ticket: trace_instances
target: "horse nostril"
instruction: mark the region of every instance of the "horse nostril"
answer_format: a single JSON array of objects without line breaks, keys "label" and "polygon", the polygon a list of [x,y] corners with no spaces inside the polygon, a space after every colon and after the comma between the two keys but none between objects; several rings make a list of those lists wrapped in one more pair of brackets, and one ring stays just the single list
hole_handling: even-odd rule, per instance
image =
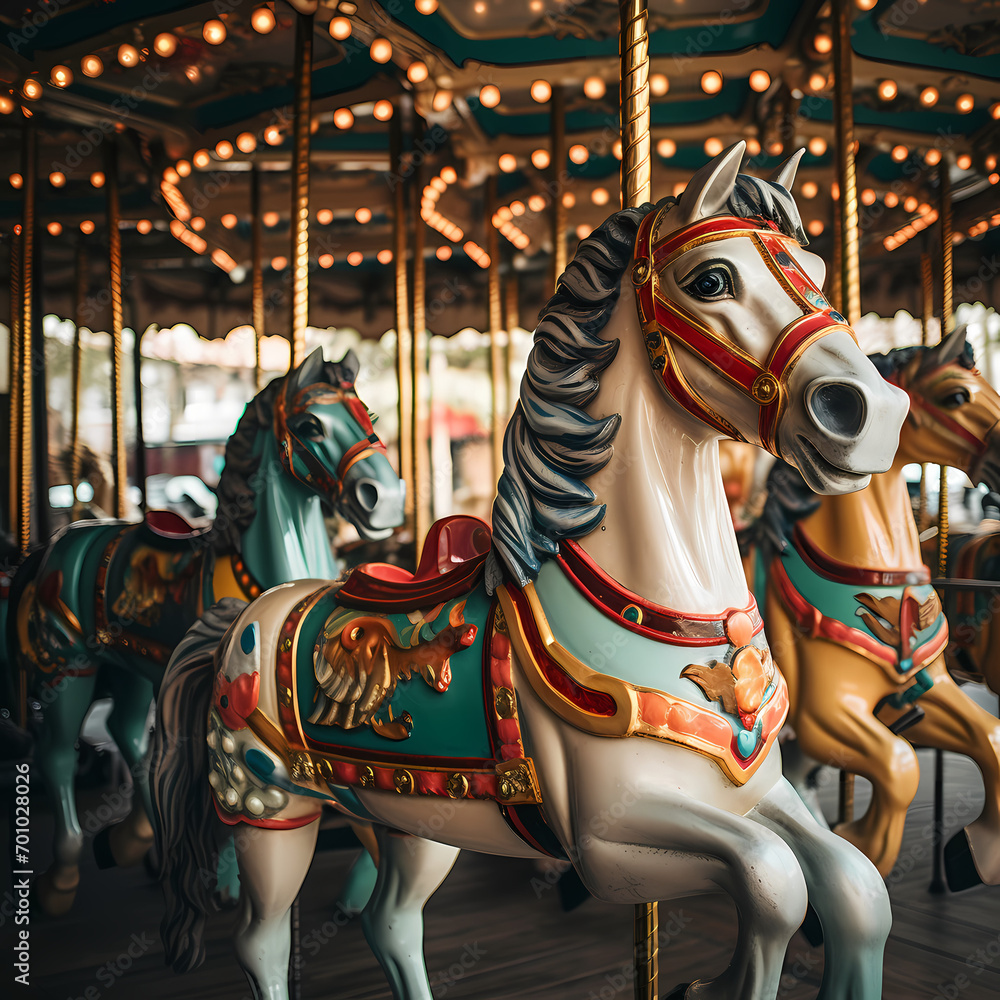
[{"label": "horse nostril", "polygon": [[857,435],[864,425],[866,413],[865,399],[859,390],[852,384],[841,382],[827,382],[814,387],[808,395],[808,409],[814,421],[822,429],[842,437],[852,437]]},{"label": "horse nostril", "polygon": [[368,479],[362,479],[357,482],[355,486],[355,497],[360,506],[366,511],[370,513],[374,510],[379,500],[380,494],[379,487],[375,481]]}]

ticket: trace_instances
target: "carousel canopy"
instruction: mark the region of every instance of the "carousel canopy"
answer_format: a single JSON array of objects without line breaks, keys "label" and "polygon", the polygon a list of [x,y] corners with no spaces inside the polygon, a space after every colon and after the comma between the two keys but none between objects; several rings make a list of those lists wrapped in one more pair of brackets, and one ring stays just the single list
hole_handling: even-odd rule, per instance
[{"label": "carousel canopy", "polygon": [[[428,327],[440,334],[486,325],[487,228],[498,228],[502,269],[516,273],[525,319],[549,294],[553,198],[565,205],[569,248],[619,204],[618,3],[610,0],[407,0],[314,3],[55,0],[1,16],[0,225],[9,234],[22,211],[21,139],[26,128],[38,131],[39,288],[44,311],[73,316],[78,252],[89,258],[90,325],[107,327],[105,181],[114,161],[120,173],[126,321],[139,328],[187,321],[205,336],[220,336],[250,320],[253,177],[259,181],[268,334],[288,334],[291,307],[292,145],[296,18],[313,14],[310,178],[310,324],[354,327],[373,337],[394,326],[392,129],[398,129],[408,170],[422,173],[422,188],[406,194],[427,224]],[[970,1],[857,0],[852,10],[853,89],[862,254],[863,306],[889,316],[899,307],[918,312],[918,261],[937,213],[937,163],[949,160],[955,206],[957,299],[991,297],[1000,222],[1000,35],[991,5]],[[650,0],[649,31],[654,198],[677,192],[695,168],[736,139],[748,140],[751,171],[767,173],[800,145],[807,149],[795,186],[804,221],[817,252],[832,260],[835,198],[832,19],[829,3],[792,0]],[[553,115],[564,121],[566,162],[552,163]],[[485,207],[485,181],[496,174],[498,203]]]}]

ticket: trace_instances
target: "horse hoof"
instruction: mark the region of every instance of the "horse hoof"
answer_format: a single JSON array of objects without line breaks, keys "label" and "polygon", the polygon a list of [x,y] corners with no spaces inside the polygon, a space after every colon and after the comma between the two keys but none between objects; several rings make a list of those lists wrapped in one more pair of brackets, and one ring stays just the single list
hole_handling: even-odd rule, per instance
[{"label": "horse hoof", "polygon": [[965,830],[958,831],[946,844],[943,853],[946,879],[949,890],[953,892],[961,891],[983,883],[975,863]]},{"label": "horse hoof", "polygon": [[32,883],[30,894],[32,908],[50,918],[60,918],[66,916],[70,911],[75,900],[78,886],[74,884],[73,888],[61,888],[55,885],[52,876],[47,871]]},{"label": "horse hoof", "polygon": [[806,914],[800,930],[808,942],[813,947],[818,947],[822,945],[824,941],[824,936],[822,926],[815,910],[810,903],[807,908]]},{"label": "horse hoof", "polygon": [[103,870],[118,867],[112,850],[110,836],[111,827],[106,827],[98,832],[93,839],[93,852],[98,868]]},{"label": "horse hoof", "polygon": [[677,986],[662,998],[662,1000],[684,1000],[687,990],[691,984],[682,984]]}]

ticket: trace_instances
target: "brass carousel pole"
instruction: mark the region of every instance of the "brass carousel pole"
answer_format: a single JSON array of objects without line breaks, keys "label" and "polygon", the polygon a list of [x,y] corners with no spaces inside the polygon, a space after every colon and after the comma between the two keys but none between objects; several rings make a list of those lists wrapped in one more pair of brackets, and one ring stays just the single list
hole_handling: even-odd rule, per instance
[{"label": "brass carousel pole", "polygon": [[[948,156],[943,155],[939,165],[941,265],[942,283],[941,316],[941,340],[949,335],[954,328],[953,245],[953,225],[952,202]],[[947,889],[942,870],[943,821],[943,751],[935,749],[933,824],[933,861],[932,880],[928,890],[933,893],[943,893]],[[947,576],[949,521],[947,482],[947,467],[943,463],[940,467],[938,521],[938,549],[937,576],[943,579]]]},{"label": "brass carousel pole", "polygon": [[841,236],[840,264],[842,296],[842,312],[851,324],[857,323],[861,316],[858,210],[854,149],[852,50],[850,37],[851,21],[854,8],[851,0],[834,0],[833,60],[834,64],[834,115]]},{"label": "brass carousel pole", "polygon": [[[413,167],[413,309],[412,374],[413,383],[412,448],[413,460],[415,561],[419,563],[424,540],[431,525],[432,512],[431,505],[430,459],[428,447],[428,434],[429,422],[427,410],[429,402],[426,315],[425,224],[420,214],[419,194],[424,186],[421,161],[415,159]],[[422,118],[415,116],[417,133],[415,139],[422,138]]]},{"label": "brass carousel pole", "polygon": [[26,554],[31,543],[33,475],[34,456],[32,403],[33,393],[32,363],[33,351],[33,284],[37,158],[37,133],[30,127],[25,131],[22,155],[22,170],[24,195],[22,222],[20,266],[21,355],[20,376],[21,404],[19,422],[20,440],[17,539],[21,554]]},{"label": "brass carousel pole", "polygon": [[568,224],[568,212],[563,200],[564,196],[564,177],[566,173],[565,92],[562,86],[558,84],[553,87],[551,101],[551,162],[550,166],[552,181],[550,187],[552,198],[552,266],[551,283],[553,290],[558,279],[567,266],[566,244],[566,232]]},{"label": "brass carousel pole", "polygon": [[20,286],[23,225],[16,225],[11,239],[9,260],[10,280],[10,330],[9,353],[9,464],[8,523],[12,536],[18,537],[20,486],[20,437],[21,433],[20,414],[22,402],[22,370],[21,317]]},{"label": "brass carousel pole", "polygon": [[[861,311],[860,293],[859,226],[854,147],[852,52],[850,34],[853,6],[851,0],[834,0],[833,62],[834,66],[834,115],[837,179],[839,198],[836,207],[839,225],[840,310],[852,326],[860,319]],[[839,822],[851,822],[854,811],[855,775],[843,769],[840,774],[839,797]]]},{"label": "brass carousel pole", "polygon": [[[651,187],[649,62],[646,0],[620,0],[620,122],[622,146],[621,181],[621,202],[623,207],[634,207],[649,201],[651,197]],[[654,901],[634,906],[634,993],[636,1000],[658,1000],[658,903]]]},{"label": "brass carousel pole", "polygon": [[399,441],[399,470],[406,487],[405,516],[407,527],[414,531],[415,492],[412,419],[413,411],[412,346],[413,342],[409,316],[407,266],[408,248],[407,189],[403,159],[402,108],[398,107],[391,121],[390,132],[390,164],[393,175],[393,256],[395,273],[397,348],[396,370],[398,387]]},{"label": "brass carousel pole", "polygon": [[255,389],[259,392],[262,387],[261,340],[265,334],[264,291],[262,249],[263,241],[261,211],[260,173],[255,163],[251,172],[251,244],[252,264],[251,311],[255,342]]},{"label": "brass carousel pole", "polygon": [[295,58],[292,183],[292,299],[291,368],[301,363],[305,355],[305,337],[308,320],[309,224],[309,178],[311,99],[314,15],[298,13],[296,17]]},{"label": "brass carousel pole", "polygon": [[79,516],[79,505],[76,494],[81,475],[80,419],[80,401],[82,381],[82,344],[81,329],[84,323],[84,312],[89,280],[89,261],[85,245],[81,240],[77,246],[75,273],[76,282],[75,323],[72,364],[71,391],[70,483],[73,489],[72,516],[74,520]]},{"label": "brass carousel pole", "polygon": [[493,477],[495,487],[503,468],[503,441],[505,422],[504,408],[506,404],[503,386],[504,352],[500,342],[502,325],[500,285],[500,258],[498,232],[492,222],[497,200],[497,176],[491,173],[487,178],[485,187],[484,220],[486,231],[486,250],[489,257],[488,274],[488,307],[490,350],[490,369],[492,396],[492,451]]},{"label": "brass carousel pole", "polygon": [[124,434],[123,390],[122,370],[123,364],[122,338],[123,324],[122,267],[117,144],[108,140],[105,153],[106,197],[109,252],[109,271],[112,329],[111,370],[112,422],[112,458],[114,471],[115,503],[114,517],[122,519],[126,514],[127,467]]},{"label": "brass carousel pole", "polygon": [[[929,343],[929,332],[930,322],[933,317],[933,279],[930,252],[922,252],[920,260],[921,266],[921,344],[926,347]],[[918,511],[918,532],[922,532],[926,528],[927,470],[927,463],[921,463],[919,504]]]}]

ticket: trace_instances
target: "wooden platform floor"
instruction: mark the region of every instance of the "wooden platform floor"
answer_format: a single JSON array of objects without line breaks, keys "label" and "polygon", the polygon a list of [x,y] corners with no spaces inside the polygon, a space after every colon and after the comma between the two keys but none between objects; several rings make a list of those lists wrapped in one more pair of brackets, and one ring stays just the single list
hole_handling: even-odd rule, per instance
[{"label": "wooden platform floor", "polygon": [[[631,908],[590,902],[569,914],[562,913],[557,896],[528,861],[496,859],[467,853],[426,909],[426,953],[435,999],[626,1000],[631,996]],[[51,1000],[249,1000],[249,991],[233,958],[229,936],[233,915],[219,913],[210,924],[206,964],[194,973],[179,977],[164,966],[158,932],[160,893],[141,870],[98,872],[88,854],[80,894],[71,916],[57,923],[35,918],[32,930],[33,990],[10,989],[8,920],[0,920],[4,935],[2,997],[30,997]],[[978,888],[959,895],[930,896],[926,890],[930,878],[931,756],[920,752],[923,775],[918,800],[910,814],[902,858],[913,868],[890,884],[894,924],[885,959],[885,997],[897,1000],[989,1000],[1000,997],[1000,889]],[[352,856],[350,851],[329,851],[318,854],[301,898],[302,999],[385,1000],[390,996],[384,977],[372,959],[357,921],[337,927],[332,904]],[[675,984],[720,972],[727,962],[735,941],[734,909],[725,897],[701,897],[661,904],[661,925],[669,928],[672,938],[661,951],[661,981],[664,992]],[[779,999],[815,997],[824,957],[797,933],[790,944]],[[946,763],[948,831],[960,826],[955,807],[971,816],[979,813],[983,790],[975,767],[962,758],[948,756]],[[835,797],[835,779],[821,790],[826,803]],[[45,840],[38,817],[35,851],[41,853]]]}]

